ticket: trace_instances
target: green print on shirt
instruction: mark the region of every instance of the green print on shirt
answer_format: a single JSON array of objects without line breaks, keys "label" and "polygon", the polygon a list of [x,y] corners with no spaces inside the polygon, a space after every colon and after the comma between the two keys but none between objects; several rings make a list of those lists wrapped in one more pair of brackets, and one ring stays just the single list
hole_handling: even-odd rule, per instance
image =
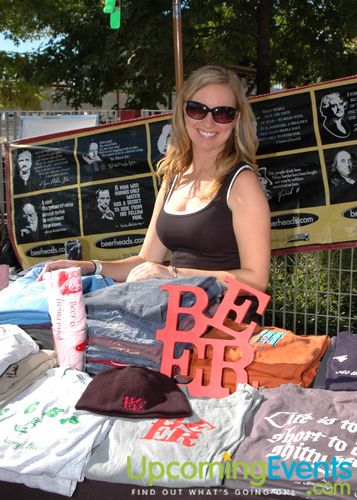
[{"label": "green print on shirt", "polygon": [[[14,432],[22,434],[28,434],[31,429],[42,423],[45,417],[54,418],[62,416],[66,410],[58,407],[54,407],[42,412],[40,417],[34,417],[24,423],[19,423],[14,425]],[[33,442],[20,442],[15,439],[13,439],[6,437],[3,442],[7,446],[16,449],[26,449],[37,450],[37,445]],[[72,415],[69,417],[59,419],[59,424],[63,425],[66,424],[79,424],[78,416]],[[23,412],[24,416],[30,414],[36,411],[40,402],[37,401],[30,404]],[[0,410],[0,416],[6,414],[12,407],[6,407],[1,409]]]},{"label": "green print on shirt", "polygon": [[[31,428],[33,428],[39,424],[43,423],[43,418],[46,417],[54,418],[58,416],[63,414],[66,410],[56,407],[54,407],[42,412],[41,417],[35,417],[23,424],[14,424],[14,430],[20,433],[27,434]],[[77,416],[73,415],[67,418],[61,418],[58,422],[62,425],[67,423],[74,424],[80,423]],[[34,402],[29,405],[23,412],[25,414],[29,414],[35,412],[40,402]],[[9,410],[5,408],[4,410]]]},{"label": "green print on shirt", "polygon": [[10,440],[10,439],[6,437],[4,440],[4,443],[9,447],[11,447],[15,449],[29,449],[36,450],[37,448],[37,446],[32,442],[26,443],[22,443],[18,441],[14,440]]}]

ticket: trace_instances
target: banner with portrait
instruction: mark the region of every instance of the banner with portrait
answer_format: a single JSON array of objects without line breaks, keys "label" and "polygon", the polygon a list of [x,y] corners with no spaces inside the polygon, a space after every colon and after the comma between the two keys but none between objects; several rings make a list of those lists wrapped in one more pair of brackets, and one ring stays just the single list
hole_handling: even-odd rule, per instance
[{"label": "banner with portrait", "polygon": [[[21,264],[25,267],[47,259],[64,258],[65,244],[69,239],[80,241],[84,259],[96,258],[106,260],[125,258],[138,253],[146,234],[158,189],[154,166],[165,152],[171,129],[171,114],[148,118],[16,141],[7,146],[6,178],[7,182],[7,209],[9,216],[9,231]],[[256,119],[259,146],[257,158],[261,182],[271,208],[272,246],[274,252],[311,249],[332,246],[355,246],[357,238],[357,78],[353,77],[255,97],[250,100]]]},{"label": "banner with portrait", "polygon": [[272,248],[276,251],[295,248],[307,250],[320,247],[339,246],[355,246],[357,239],[357,78],[353,77],[255,97],[250,100],[256,119],[259,144],[257,161],[259,166],[260,179],[270,205],[272,234]]},{"label": "banner with portrait", "polygon": [[7,181],[7,206],[10,236],[19,259],[24,268],[41,261],[65,256],[66,242],[73,239],[81,248],[84,259],[96,258],[106,260],[125,258],[138,253],[143,242],[151,217],[158,189],[155,165],[165,152],[171,128],[168,114],[159,117],[95,127],[11,142],[7,147],[6,177]]}]

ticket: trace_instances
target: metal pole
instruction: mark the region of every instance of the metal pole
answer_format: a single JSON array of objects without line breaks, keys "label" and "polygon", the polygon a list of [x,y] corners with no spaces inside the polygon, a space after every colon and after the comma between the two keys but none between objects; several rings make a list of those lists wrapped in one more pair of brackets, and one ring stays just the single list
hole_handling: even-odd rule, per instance
[{"label": "metal pole", "polygon": [[5,194],[4,183],[4,170],[3,172],[4,167],[2,150],[3,148],[3,141],[1,137],[0,148],[0,163],[1,161],[0,168],[0,243],[2,242],[5,236],[5,199],[4,192]]},{"label": "metal pole", "polygon": [[176,96],[179,93],[182,87],[184,79],[183,72],[183,65],[182,42],[182,29],[181,8],[181,4],[180,0],[173,0],[172,4],[173,22],[174,49],[175,69]]}]

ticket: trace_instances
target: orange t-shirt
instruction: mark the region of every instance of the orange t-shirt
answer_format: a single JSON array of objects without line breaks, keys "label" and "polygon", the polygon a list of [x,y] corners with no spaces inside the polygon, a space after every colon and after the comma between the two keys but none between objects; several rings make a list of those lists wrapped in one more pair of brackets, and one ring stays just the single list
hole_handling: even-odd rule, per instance
[{"label": "orange t-shirt", "polygon": [[[290,331],[273,326],[271,327],[257,327],[249,341],[254,349],[254,361],[246,368],[250,385],[264,386],[270,388],[280,386],[281,384],[294,383],[304,387],[310,386],[316,375],[320,362],[330,343],[328,335],[297,335]],[[203,369],[203,382],[205,386],[210,380],[210,367],[212,356],[212,347],[207,347],[205,359],[198,359],[195,350],[192,354],[190,375],[194,377],[197,369]],[[235,372],[227,367],[223,372],[223,386],[228,388],[234,393],[237,384]],[[241,354],[240,348],[226,348],[225,361],[239,361]],[[213,327],[204,337],[228,339],[228,335]],[[231,320],[226,320],[224,325],[236,331],[242,331],[246,325],[240,325]]]}]

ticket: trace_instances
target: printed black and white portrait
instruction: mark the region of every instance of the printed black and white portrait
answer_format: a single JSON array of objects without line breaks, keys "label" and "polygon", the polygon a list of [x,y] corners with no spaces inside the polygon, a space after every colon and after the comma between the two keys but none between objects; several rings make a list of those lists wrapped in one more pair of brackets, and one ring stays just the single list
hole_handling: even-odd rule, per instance
[{"label": "printed black and white portrait", "polygon": [[155,122],[149,124],[150,133],[151,153],[151,157],[154,167],[156,167],[158,161],[167,153],[167,149],[171,136],[171,122],[167,119]]},{"label": "printed black and white portrait", "polygon": [[348,107],[348,100],[339,92],[333,92],[323,96],[320,102],[319,110],[323,120],[322,126],[328,133],[337,138],[343,139],[349,137],[351,132],[349,124],[346,118],[346,114]]},{"label": "printed black and white portrait", "polygon": [[352,156],[349,152],[345,150],[340,150],[335,156],[331,168],[331,181],[332,185],[337,186],[344,184],[357,185],[357,178],[353,174],[353,167]]},{"label": "printed black and white portrait", "polygon": [[97,131],[90,136],[78,137],[77,155],[80,165],[80,182],[102,181],[119,177],[124,177],[139,174],[150,173],[150,168],[147,153],[147,142],[146,129],[144,125],[138,125],[127,127],[117,130],[108,129],[110,130]]},{"label": "printed black and white portrait", "polygon": [[93,185],[82,188],[81,195],[84,234],[92,234],[112,232],[116,229],[116,216],[114,207],[112,187],[113,186],[107,185],[97,186]]},{"label": "printed black and white portrait", "polygon": [[357,201],[357,155],[354,146],[341,149],[328,150],[324,152],[327,169],[329,176],[330,200],[332,204],[348,202],[353,201]]},{"label": "printed black and white portrait", "polygon": [[14,169],[14,193],[20,193],[33,191],[39,189],[39,179],[37,175],[34,170],[34,155],[32,151],[28,149],[22,150],[17,150],[14,155],[15,162]]},{"label": "printed black and white portrait", "polygon": [[163,127],[157,143],[157,147],[159,151],[162,155],[166,154],[167,150],[167,147],[170,139],[171,133],[171,125],[166,123]]},{"label": "printed black and white portrait", "polygon": [[21,216],[20,233],[21,238],[22,242],[31,241],[35,241],[39,239],[39,217],[36,209],[33,204],[29,203],[25,203],[22,208]]},{"label": "printed black and white portrait", "polygon": [[99,213],[99,218],[102,220],[106,220],[113,221],[115,216],[113,211],[110,206],[111,200],[110,190],[105,188],[96,190],[97,209]]},{"label": "printed black and white portrait", "polygon": [[85,168],[87,172],[97,172],[105,170],[105,164],[102,159],[99,155],[99,147],[98,143],[93,141],[89,145],[88,152],[82,155],[83,160],[85,161],[87,165]]}]

